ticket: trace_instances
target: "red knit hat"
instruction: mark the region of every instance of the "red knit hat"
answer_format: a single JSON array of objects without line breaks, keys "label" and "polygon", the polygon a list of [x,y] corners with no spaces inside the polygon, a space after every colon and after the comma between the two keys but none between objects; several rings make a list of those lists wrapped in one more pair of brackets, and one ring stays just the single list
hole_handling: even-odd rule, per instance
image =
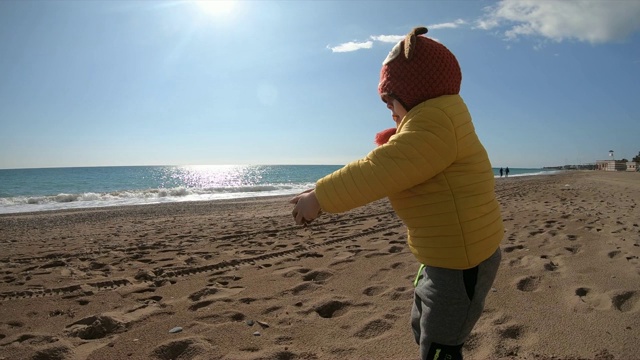
[{"label": "red knit hat", "polygon": [[429,38],[420,35],[426,34],[428,30],[424,27],[416,27],[404,39],[395,45],[383,63],[380,75],[380,81],[378,89],[380,95],[389,95],[399,100],[407,111],[424,101],[444,95],[453,95],[459,93],[462,77],[460,68],[456,58],[445,46]]}]

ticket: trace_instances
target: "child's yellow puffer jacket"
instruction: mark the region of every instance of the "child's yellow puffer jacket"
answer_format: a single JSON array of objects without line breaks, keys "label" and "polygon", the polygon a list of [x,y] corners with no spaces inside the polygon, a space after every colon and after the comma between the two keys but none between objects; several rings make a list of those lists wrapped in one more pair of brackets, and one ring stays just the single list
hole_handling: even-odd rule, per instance
[{"label": "child's yellow puffer jacket", "polygon": [[416,106],[407,114],[399,125],[396,134],[384,145],[377,147],[363,159],[351,163],[318,181],[315,192],[323,211],[333,213],[343,212],[366,204],[384,197],[388,197],[395,211],[408,227],[408,245],[418,261],[425,265],[454,269],[467,269],[475,266],[492,255],[498,247],[503,237],[504,230],[499,205],[495,197],[493,172],[486,152],[475,132],[468,109],[459,95],[447,95],[426,101]]}]

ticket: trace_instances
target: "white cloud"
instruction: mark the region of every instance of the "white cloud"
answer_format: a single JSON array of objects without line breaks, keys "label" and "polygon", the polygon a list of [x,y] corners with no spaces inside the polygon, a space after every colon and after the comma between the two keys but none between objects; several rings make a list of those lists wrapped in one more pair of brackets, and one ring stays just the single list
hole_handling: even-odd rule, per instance
[{"label": "white cloud", "polygon": [[545,38],[558,42],[566,40],[577,40],[594,44],[622,40],[634,32],[640,29],[640,1],[631,0],[627,1],[623,0],[598,1],[588,0],[560,0],[550,1],[528,0],[502,0],[496,5],[485,9],[486,16],[476,22],[476,27],[485,30],[499,30],[509,41],[528,36]]},{"label": "white cloud", "polygon": [[497,18],[494,14],[490,14],[483,18],[476,21],[476,27],[481,29],[484,30],[489,30],[495,28],[499,26],[499,22]]},{"label": "white cloud", "polygon": [[458,19],[453,22],[434,24],[428,26],[426,27],[430,30],[435,29],[444,29],[457,28],[461,26],[459,25],[463,25],[467,23],[462,19]]},{"label": "white cloud", "polygon": [[[330,46],[326,47],[336,54],[337,53],[351,52],[363,49],[372,49],[374,42],[391,43],[395,44],[404,39],[406,35],[373,35],[368,38],[371,39],[363,42],[353,41],[341,44],[334,47]],[[426,28],[431,29],[438,29],[457,28],[467,23],[463,19],[458,19],[452,22],[431,25]],[[437,39],[430,37],[432,40],[439,41]]]},{"label": "white cloud", "polygon": [[382,42],[387,43],[394,43],[394,44],[404,39],[406,35],[378,35],[369,37],[373,40]]},{"label": "white cloud", "polygon": [[374,42],[370,41],[366,41],[364,42],[350,42],[344,43],[334,47],[329,47],[329,49],[333,52],[349,52],[356,51],[362,49],[368,49],[372,48]]}]

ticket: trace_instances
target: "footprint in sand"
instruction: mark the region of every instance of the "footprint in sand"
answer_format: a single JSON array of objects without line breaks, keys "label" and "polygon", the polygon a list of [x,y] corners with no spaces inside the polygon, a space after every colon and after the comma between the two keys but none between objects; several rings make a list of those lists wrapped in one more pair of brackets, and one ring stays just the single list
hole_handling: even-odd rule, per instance
[{"label": "footprint in sand", "polygon": [[[51,344],[59,341],[59,338],[51,335],[45,334],[31,333],[19,334],[15,339],[11,340],[1,346],[5,346],[17,343],[24,345],[39,346]],[[4,337],[3,335],[0,339]]]},{"label": "footprint in sand", "polygon": [[297,295],[312,292],[319,288],[320,286],[315,284],[315,283],[310,282],[306,282],[298,285],[291,289],[286,291],[282,292],[282,295],[293,294],[293,295]]},{"label": "footprint in sand", "polygon": [[363,290],[363,294],[369,296],[376,296],[381,294],[385,292],[387,288],[383,286],[372,286],[368,287]]},{"label": "footprint in sand", "polygon": [[312,270],[311,269],[297,266],[293,266],[295,267],[289,267],[276,270],[273,273],[277,275],[280,275],[286,278],[290,278],[291,277],[296,276],[299,274],[305,274]]},{"label": "footprint in sand", "polygon": [[622,291],[617,293],[613,296],[611,300],[614,308],[621,312],[628,312],[638,310],[638,305],[640,302],[640,292],[636,291]]},{"label": "footprint in sand", "polygon": [[377,337],[382,335],[388,331],[392,328],[392,323],[382,319],[378,319],[370,321],[366,324],[355,333],[354,336],[364,339],[369,339]]},{"label": "footprint in sand", "polygon": [[465,352],[470,352],[474,350],[478,349],[481,344],[482,341],[481,336],[478,332],[472,332],[464,343],[463,350]]},{"label": "footprint in sand", "polygon": [[330,267],[335,267],[342,264],[346,264],[354,262],[354,259],[351,258],[356,254],[352,253],[348,252],[350,253],[340,253],[333,258],[337,260],[329,264]]},{"label": "footprint in sand", "polygon": [[545,263],[544,265],[544,269],[547,271],[556,271],[558,268],[559,266],[560,265],[552,261],[548,262],[550,263]]},{"label": "footprint in sand", "polygon": [[366,253],[365,258],[368,258],[366,259],[377,257],[389,255],[389,253],[381,252],[373,252],[368,254],[367,255]]},{"label": "footprint in sand", "polygon": [[573,255],[577,254],[578,253],[581,246],[579,245],[571,245],[573,246],[565,247],[564,248],[565,250],[569,252]]},{"label": "footprint in sand", "polygon": [[65,331],[69,336],[76,337],[85,340],[99,339],[117,333],[122,332],[126,330],[126,325],[125,321],[106,315],[96,315],[87,317],[68,325]]},{"label": "footprint in sand", "polygon": [[251,345],[249,346],[243,347],[238,350],[245,352],[254,353],[261,351],[263,349],[260,347]]},{"label": "footprint in sand", "polygon": [[607,253],[607,256],[612,259],[620,256],[621,252],[622,251],[616,250],[615,250]]},{"label": "footprint in sand", "polygon": [[197,338],[183,338],[185,339],[174,340],[164,343],[153,349],[150,355],[152,359],[167,360],[179,359],[186,358],[184,359],[205,358],[217,358],[222,354],[217,354],[214,348],[207,342]]},{"label": "footprint in sand", "polygon": [[208,282],[222,286],[227,286],[230,282],[235,281],[241,280],[243,278],[235,275],[226,275],[224,276],[213,277],[209,279],[208,278]]},{"label": "footprint in sand", "polygon": [[146,304],[159,303],[161,300],[162,302],[163,297],[158,295],[153,295],[155,296],[151,296],[137,300],[139,301]]},{"label": "footprint in sand", "polygon": [[243,304],[247,304],[247,305],[252,303],[258,300],[258,299],[248,297],[246,298],[242,298],[237,301]]},{"label": "footprint in sand", "polygon": [[495,347],[493,352],[496,358],[510,358],[518,355],[521,346],[515,345],[517,342],[514,343],[513,340],[519,340],[523,337],[524,331],[524,327],[520,325],[515,324],[512,324],[499,327],[496,329],[499,339],[498,343]]},{"label": "footprint in sand", "polygon": [[581,302],[589,306],[590,309],[603,310],[607,310],[611,308],[611,301],[607,295],[603,294],[599,294],[595,292],[591,289],[587,287],[580,287],[575,290],[575,295],[579,298]]},{"label": "footprint in sand", "polygon": [[388,296],[391,300],[409,300],[413,299],[414,295],[414,293],[413,288],[407,287],[397,287],[387,294],[384,296]]},{"label": "footprint in sand", "polygon": [[499,328],[498,331],[499,335],[501,339],[510,339],[517,340],[521,338],[524,332],[524,327],[519,325],[512,324],[507,326],[503,328]]},{"label": "footprint in sand", "polygon": [[334,300],[329,300],[331,301],[326,302],[314,307],[313,311],[315,311],[320,317],[325,318],[331,318],[338,317],[345,314],[347,312],[348,308],[351,304],[350,302]]},{"label": "footprint in sand", "polygon": [[[509,260],[508,264],[511,267],[528,268],[536,271],[540,269],[540,268],[544,268],[549,271],[555,265],[555,266],[559,265],[557,263],[552,261],[550,262],[546,260],[549,260],[547,255],[538,256],[530,255],[526,255],[524,256],[520,256],[514,259]],[[551,262],[553,265],[550,265]]]},{"label": "footprint in sand", "polygon": [[278,336],[277,338],[276,336],[274,343],[277,345],[288,345],[292,344],[294,339],[292,337],[288,336]]},{"label": "footprint in sand", "polygon": [[240,293],[245,289],[242,287],[220,288],[210,286],[212,287],[206,287],[196,292],[189,295],[189,299],[193,301],[198,301],[205,298],[208,299],[219,299],[231,296]]},{"label": "footprint in sand", "polygon": [[302,278],[305,281],[311,281],[319,283],[322,283],[333,276],[333,272],[325,270],[318,270],[316,271],[312,271],[304,275]]},{"label": "footprint in sand", "polygon": [[83,305],[87,305],[91,302],[87,299],[79,299],[75,301],[77,302],[79,306],[80,305],[85,306]]},{"label": "footprint in sand", "polygon": [[515,250],[520,250],[524,249],[524,246],[522,245],[517,245],[513,246],[508,246],[504,247],[503,251],[506,253],[510,253],[514,251]]},{"label": "footprint in sand", "polygon": [[512,267],[516,267],[521,266],[523,257],[518,257],[518,258],[510,260],[509,262],[509,266]]},{"label": "footprint in sand", "polygon": [[191,311],[196,311],[202,308],[204,308],[214,303],[216,301],[212,300],[204,300],[206,301],[201,301],[191,305],[187,308]]},{"label": "footprint in sand", "polygon": [[31,359],[67,359],[69,355],[74,351],[68,346],[60,345],[62,346],[56,346],[44,349],[37,351]]},{"label": "footprint in sand", "polygon": [[539,287],[541,280],[541,278],[537,276],[529,276],[519,280],[516,285],[517,289],[524,292],[531,292],[535,290]]},{"label": "footprint in sand", "polygon": [[301,259],[304,258],[320,258],[325,256],[317,252],[310,252],[308,253],[304,253],[297,256],[297,258]]},{"label": "footprint in sand", "polygon": [[200,321],[213,324],[219,324],[231,322],[237,322],[245,320],[246,316],[242,313],[233,311],[228,311],[226,312],[213,314],[200,317],[196,318]]},{"label": "footprint in sand", "polygon": [[296,353],[286,350],[281,351],[277,351],[265,354],[265,356],[262,356],[258,359],[316,359],[320,358],[317,354],[309,352],[301,353]]},{"label": "footprint in sand", "polygon": [[529,234],[530,238],[532,236],[534,236],[544,233],[544,230],[542,229],[535,229],[537,230],[530,231]]},{"label": "footprint in sand", "polygon": [[12,329],[19,328],[24,326],[24,323],[23,323],[19,321],[9,321],[5,323],[1,323],[0,321],[0,327],[5,328]]},{"label": "footprint in sand", "polygon": [[505,314],[499,313],[494,319],[493,317],[492,324],[495,325],[501,325],[507,323],[511,318],[511,317]]}]

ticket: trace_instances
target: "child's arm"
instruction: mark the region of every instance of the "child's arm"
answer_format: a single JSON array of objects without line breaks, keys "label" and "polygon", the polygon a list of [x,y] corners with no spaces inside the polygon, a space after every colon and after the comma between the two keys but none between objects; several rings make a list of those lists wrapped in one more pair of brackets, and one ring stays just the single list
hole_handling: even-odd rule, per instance
[{"label": "child's arm", "polygon": [[451,119],[438,109],[424,109],[418,113],[413,114],[412,119],[408,119],[388,143],[371,151],[366,158],[352,162],[341,169],[319,180],[316,185],[315,194],[323,210],[332,213],[343,212],[410,188],[426,181],[441,172],[453,163],[457,156],[457,143],[455,130]]}]

